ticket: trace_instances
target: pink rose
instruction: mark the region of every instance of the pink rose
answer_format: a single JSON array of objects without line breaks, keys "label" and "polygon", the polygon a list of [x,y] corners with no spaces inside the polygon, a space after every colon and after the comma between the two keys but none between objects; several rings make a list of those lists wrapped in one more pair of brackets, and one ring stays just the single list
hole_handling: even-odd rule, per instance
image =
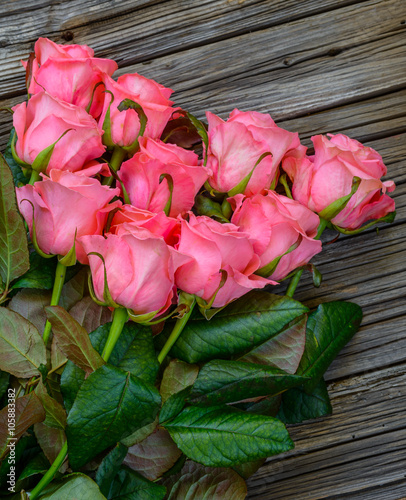
[{"label": "pink rose", "polygon": [[321,241],[313,239],[316,235],[319,222],[319,217],[307,208],[299,203],[284,196],[279,195],[271,190],[264,195],[258,194],[246,199],[242,194],[228,199],[235,211],[231,220],[236,225],[248,235],[255,252],[260,258],[260,268],[257,273],[275,280],[281,280],[297,268],[306,264],[313,256],[321,251]]},{"label": "pink rose", "polygon": [[[19,209],[27,223],[32,237],[33,225],[33,217],[35,222],[35,231],[39,248],[46,254],[66,255],[71,249],[75,241],[75,231],[77,237],[90,234],[102,234],[108,214],[114,208],[120,206],[121,202],[109,203],[113,197],[119,194],[119,188],[112,189],[106,186],[102,186],[97,179],[90,178],[80,172],[74,173],[58,170],[51,170],[49,178],[44,176],[42,181],[37,182],[33,185],[27,185],[16,189],[17,200]],[[81,253],[80,245],[76,247],[77,257],[83,263],[87,263],[86,256]]]},{"label": "pink rose", "polygon": [[[152,80],[137,74],[127,74],[119,77],[116,82],[106,74],[103,78],[106,90],[103,110],[99,122],[104,129],[110,128],[112,144],[106,143],[108,145],[116,145],[127,148],[132,152],[137,148],[137,139],[141,131],[141,124],[139,116],[136,110],[130,109],[119,111],[118,107],[123,100],[128,99],[140,105],[147,118],[146,128],[142,135],[154,139],[159,139],[169,119],[174,111],[172,107],[173,102],[168,99],[173,91]],[[110,117],[106,116],[110,108]],[[108,140],[108,135],[103,139]]]},{"label": "pink rose", "polygon": [[167,245],[162,237],[153,234],[145,228],[124,223],[116,227],[115,234],[107,234],[106,238],[102,236],[85,236],[79,239],[87,254],[96,252],[103,256],[104,262],[96,255],[89,255],[94,291],[99,300],[104,301],[104,270],[106,269],[108,287],[112,298],[117,304],[132,311],[133,316],[139,316],[139,321],[145,321],[163,313],[171,304],[175,297],[174,274],[176,264],[173,257],[174,250]]},{"label": "pink rose", "polygon": [[146,228],[155,235],[163,238],[168,245],[173,246],[178,241],[180,230],[180,220],[165,216],[165,212],[154,213],[134,207],[131,205],[124,205],[114,214],[109,231],[114,234],[116,230],[121,224],[126,223],[130,226]]},{"label": "pink rose", "polygon": [[[302,154],[294,155],[285,158],[283,166],[293,183],[292,192],[294,199],[328,219],[332,219],[332,223],[343,228],[355,229],[360,227],[366,220],[383,217],[394,210],[394,202],[385,192],[394,190],[395,186],[392,181],[381,182],[380,178],[388,172],[380,155],[371,148],[364,146],[359,142],[341,134],[335,135],[329,134],[330,138],[320,135],[312,137],[315,150],[314,156],[307,157]],[[360,178],[360,184],[343,210],[335,216],[322,212],[339,199],[350,195],[353,188],[354,178]]]},{"label": "pink rose", "polygon": [[[230,223],[222,224],[204,216],[195,216],[191,213],[189,221],[182,220],[179,242],[175,245],[175,249],[185,255],[192,257],[192,260],[179,267],[175,274],[175,282],[180,289],[188,293],[193,294],[209,302],[217,292],[212,307],[221,307],[255,288],[262,288],[267,285],[277,283],[253,274],[258,269],[260,261],[245,233],[241,232],[235,225]],[[224,284],[220,289],[222,277],[222,270],[228,275]]]},{"label": "pink rose", "polygon": [[[209,179],[210,185],[216,190],[222,192],[229,192],[239,186],[238,192],[242,192],[249,196],[263,191],[271,186],[277,180],[279,164],[286,152],[299,146],[300,142],[297,133],[292,133],[278,127],[269,115],[256,112],[244,112],[234,109],[227,122],[209,112],[206,113],[209,125],[208,134],[209,144],[207,165],[213,172]],[[241,185],[243,181],[249,179],[247,186]],[[271,153],[260,160],[263,154]]]},{"label": "pink rose", "polygon": [[52,97],[47,92],[39,92],[28,101],[14,106],[13,123],[17,134],[16,151],[19,159],[31,166],[39,154],[49,146],[56,142],[55,146],[48,164],[40,166],[48,173],[53,169],[76,171],[81,169],[85,163],[101,156],[105,150],[101,140],[102,131],[98,127],[96,121],[82,108],[61,101]]},{"label": "pink rose", "polygon": [[[32,72],[28,92],[33,95],[45,89],[49,94],[65,102],[86,108],[93,98],[90,114],[96,118],[100,115],[104,101],[103,86],[100,86],[94,91],[97,84],[102,81],[102,74],[106,73],[111,76],[118,67],[115,61],[107,59],[94,58],[94,51],[86,45],[59,45],[46,38],[39,38],[35,45],[35,58],[32,62]],[[27,63],[23,63],[26,68]]]},{"label": "pink rose", "polygon": [[[207,179],[208,175],[207,169],[201,166],[196,154],[172,144],[167,144],[144,137],[140,141],[140,151],[122,165],[118,175],[122,181],[130,199],[132,205],[156,213],[164,210],[172,194],[170,211],[169,215],[175,217],[190,210],[194,204],[195,197],[201,187]],[[168,179],[165,174],[171,177],[172,188]]]}]

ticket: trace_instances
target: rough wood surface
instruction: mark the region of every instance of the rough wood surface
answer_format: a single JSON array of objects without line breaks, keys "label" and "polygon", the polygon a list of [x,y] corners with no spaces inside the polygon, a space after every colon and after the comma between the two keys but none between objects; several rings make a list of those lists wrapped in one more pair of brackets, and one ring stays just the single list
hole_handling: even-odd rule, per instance
[{"label": "rough wood surface", "polygon": [[[380,152],[397,187],[394,193],[398,215],[395,224],[349,237],[342,237],[327,245],[315,261],[325,280],[319,289],[313,288],[309,276],[304,275],[296,296],[312,307],[321,302],[338,299],[355,301],[363,307],[364,318],[361,330],[333,363],[327,374],[334,412],[332,416],[313,423],[290,427],[297,448],[284,456],[270,459],[249,482],[249,498],[260,500],[344,499],[359,500],[406,500],[406,262],[406,3],[402,0],[172,0],[121,0],[57,0],[0,0],[0,106],[10,106],[24,100],[24,73],[18,60],[26,58],[38,36],[46,36],[58,42],[85,43],[93,47],[97,56],[115,58],[120,64],[119,74],[136,71],[175,89],[174,101],[203,118],[206,108],[224,116],[235,107],[268,112],[285,128],[300,132],[304,144],[311,146],[310,136],[320,133],[345,133],[366,143]],[[0,117],[0,147],[4,148],[11,123],[10,115],[3,113]],[[328,232],[322,239],[326,243],[335,236]],[[276,288],[283,293],[285,284]]]}]

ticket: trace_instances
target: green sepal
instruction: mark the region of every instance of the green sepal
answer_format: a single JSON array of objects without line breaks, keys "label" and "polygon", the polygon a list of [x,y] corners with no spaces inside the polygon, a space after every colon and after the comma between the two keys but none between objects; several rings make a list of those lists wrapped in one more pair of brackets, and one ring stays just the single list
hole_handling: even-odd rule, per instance
[{"label": "green sepal", "polygon": [[47,259],[55,257],[55,254],[47,254],[45,253],[39,248],[36,235],[34,211],[35,211],[34,205],[33,204],[30,200],[26,199],[22,199],[21,202],[25,201],[31,204],[33,212],[32,223],[32,231],[31,240],[35,250],[40,256]]},{"label": "green sepal", "polygon": [[[96,252],[91,252],[87,255],[96,255],[102,260],[104,268],[104,286],[103,295],[104,303],[99,302],[101,301],[96,302],[100,305],[103,305],[109,307],[118,308],[122,307],[113,300],[108,287],[107,276],[107,272],[104,258],[100,253]],[[94,289],[93,287],[92,291],[94,295]],[[93,294],[92,297],[93,299]]]},{"label": "green sepal", "polygon": [[118,109],[120,112],[132,109],[136,111],[139,117],[140,123],[140,128],[138,136],[132,144],[128,146],[123,147],[124,150],[131,154],[137,150],[139,146],[138,139],[139,141],[139,137],[142,137],[145,131],[148,119],[141,105],[130,99],[125,99],[118,105]]},{"label": "green sepal", "polygon": [[221,209],[224,216],[228,221],[231,217],[233,212],[232,209],[231,205],[228,201],[226,197],[221,204]]},{"label": "green sepal", "polygon": [[254,274],[267,278],[273,274],[277,267],[282,257],[288,254],[297,249],[303,239],[303,237],[300,233],[297,240],[283,255],[277,257],[265,266],[257,270]]},{"label": "green sepal", "polygon": [[107,304],[97,298],[93,287],[92,277],[91,272],[89,267],[88,276],[88,283],[89,293],[92,299],[97,305],[105,307],[107,306]]},{"label": "green sepal", "polygon": [[92,105],[93,103],[95,92],[97,88],[101,85],[104,85],[104,82],[98,82],[94,87],[92,93],[91,98],[89,102],[89,103],[85,109],[86,112],[89,113]]},{"label": "green sepal", "polygon": [[266,157],[273,154],[270,152],[266,152],[261,155],[257,161],[252,169],[245,178],[240,181],[235,187],[230,190],[227,194],[228,198],[244,192],[253,174],[255,169],[262,160]]},{"label": "green sepal", "polygon": [[215,299],[219,291],[224,285],[227,279],[227,273],[224,269],[220,269],[221,274],[221,278],[220,283],[217,289],[212,297],[208,303],[202,298],[196,296],[196,302],[202,315],[208,320],[209,320],[217,313],[222,310],[225,306],[218,308],[212,308]]},{"label": "green sepal", "polygon": [[280,177],[279,181],[282,185],[283,186],[287,197],[291,199],[293,199],[293,197],[287,181],[287,177],[286,174],[284,174]]},{"label": "green sepal", "polygon": [[186,112],[186,115],[196,129],[197,132],[202,139],[205,147],[205,153],[204,157],[203,166],[206,166],[207,162],[207,158],[209,142],[207,131],[205,125],[199,120],[189,112]]},{"label": "green sepal", "polygon": [[168,184],[168,188],[170,192],[170,195],[168,200],[164,208],[164,210],[165,214],[168,218],[170,213],[172,203],[173,191],[173,179],[171,175],[166,173],[164,173],[160,176],[159,181],[160,184],[164,179],[166,179]]},{"label": "green sepal", "polygon": [[111,105],[114,100],[114,96],[112,92],[108,90],[105,90],[104,93],[106,93],[110,94],[111,98],[105,117],[103,122],[102,129],[104,132],[102,139],[103,144],[107,146],[108,147],[113,147],[114,143],[112,139],[111,130],[111,124],[110,111]]},{"label": "green sepal", "polygon": [[127,309],[128,314],[130,319],[135,322],[141,324],[146,325],[150,324],[150,322],[156,315],[158,311],[156,311],[144,314],[138,314],[134,313],[131,309]]},{"label": "green sepal", "polygon": [[354,177],[353,179],[351,191],[348,195],[340,198],[321,211],[318,215],[325,220],[329,221],[335,217],[344,209],[351,198],[357,190],[362,180],[358,177]]},{"label": "green sepal", "polygon": [[14,129],[14,134],[11,140],[10,147],[12,156],[15,162],[22,167],[28,168],[32,167],[30,165],[19,158],[16,152],[15,147],[17,136],[16,132]]},{"label": "green sepal", "polygon": [[314,264],[308,264],[303,268],[306,270],[310,272],[311,272],[312,276],[313,282],[314,287],[319,288],[322,282],[322,275],[319,270],[318,270]]},{"label": "green sepal", "polygon": [[392,223],[395,219],[396,215],[396,211],[394,211],[381,218],[375,220],[365,225],[360,228],[353,230],[344,229],[334,225],[333,226],[334,229],[343,234],[352,235],[360,233],[376,224],[381,222]]},{"label": "green sepal", "polygon": [[229,221],[224,215],[222,209],[222,205],[219,203],[207,197],[202,194],[198,194],[195,199],[195,203],[194,207],[198,215],[204,215],[212,218],[219,221],[219,222],[223,222],[228,223]]},{"label": "green sepal", "polygon": [[76,244],[77,228],[75,231],[74,241],[73,245],[69,251],[65,256],[58,256],[58,261],[63,265],[66,267],[72,266],[76,265],[77,260],[76,257]]},{"label": "green sepal", "polygon": [[33,162],[31,166],[32,169],[39,173],[44,173],[47,168],[53,152],[56,145],[68,132],[73,129],[68,129],[53,143],[39,153]]}]

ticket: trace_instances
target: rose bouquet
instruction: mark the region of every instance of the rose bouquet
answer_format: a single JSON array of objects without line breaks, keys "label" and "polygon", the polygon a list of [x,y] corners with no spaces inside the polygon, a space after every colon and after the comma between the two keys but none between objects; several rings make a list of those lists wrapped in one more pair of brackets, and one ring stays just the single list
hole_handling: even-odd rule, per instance
[{"label": "rose bouquet", "polygon": [[[35,499],[88,498],[180,499],[187,498],[246,498],[245,481],[269,457],[294,447],[285,425],[330,414],[331,406],[322,374],[359,327],[363,313],[355,303],[325,302],[313,311],[292,298],[302,273],[309,270],[317,287],[322,277],[309,260],[322,250],[321,236],[325,227],[347,235],[357,233],[380,221],[394,220],[394,201],[385,193],[394,190],[393,182],[380,180],[387,172],[379,153],[343,135],[313,137],[314,151],[307,151],[296,134],[282,129],[266,114],[234,109],[226,121],[208,111],[205,124],[170,101],[172,90],[137,74],[125,74],[114,81],[115,61],[96,58],[89,46],[60,45],[41,38],[25,66],[29,100],[12,108],[14,128],[1,163],[0,257],[0,389],[2,400],[0,440],[0,485],[4,496]],[[285,296],[272,294],[273,286],[288,278],[289,282]]]}]

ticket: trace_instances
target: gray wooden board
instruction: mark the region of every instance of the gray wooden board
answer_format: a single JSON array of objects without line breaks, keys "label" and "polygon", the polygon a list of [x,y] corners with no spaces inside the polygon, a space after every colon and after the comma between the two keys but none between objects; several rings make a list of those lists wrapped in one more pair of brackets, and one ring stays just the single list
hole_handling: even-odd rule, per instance
[{"label": "gray wooden board", "polygon": [[[373,230],[354,236],[343,236],[329,245],[314,260],[324,277],[322,287],[314,289],[309,274],[304,274],[296,296],[311,307],[330,300],[353,300],[363,307],[364,317],[361,329],[333,363],[327,373],[334,412],[332,417],[290,428],[297,447],[285,457],[271,458],[249,482],[249,498],[291,500],[307,499],[398,500],[406,498],[406,422],[404,414],[406,398],[406,274],[405,257],[406,231],[406,23],[406,3],[402,0],[200,0],[121,0],[18,1],[0,0],[0,106],[11,106],[24,100],[24,73],[18,61],[27,56],[38,36],[47,36],[58,42],[86,43],[94,48],[97,56],[115,58],[120,64],[119,74],[136,71],[175,89],[174,100],[200,117],[209,109],[225,117],[233,107],[268,112],[286,129],[299,131],[304,144],[311,147],[310,136],[320,133],[345,133],[363,141],[380,152],[397,187],[393,195],[397,203],[398,218],[392,226],[380,226],[379,235]],[[0,147],[4,149],[12,118],[3,112],[0,116]],[[322,238],[325,244],[334,236],[327,232]],[[274,290],[282,293],[287,285],[281,284]]]}]

